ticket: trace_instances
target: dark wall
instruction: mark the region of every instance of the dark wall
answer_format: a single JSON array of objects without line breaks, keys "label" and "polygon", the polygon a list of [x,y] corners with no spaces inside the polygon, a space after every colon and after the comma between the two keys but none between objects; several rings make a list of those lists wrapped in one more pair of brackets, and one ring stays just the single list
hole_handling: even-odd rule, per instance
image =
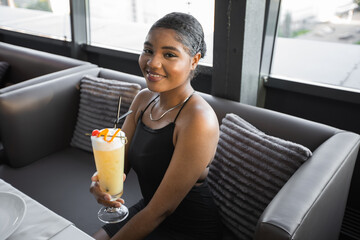
[{"label": "dark wall", "polygon": [[[81,60],[90,62],[98,66],[123,72],[140,76],[143,76],[138,65],[138,56],[123,52],[84,45],[80,47],[80,55],[82,56]],[[71,57],[71,43],[52,39],[45,39],[41,37],[3,30],[0,30],[0,41],[11,44],[29,48],[64,56]],[[210,67],[199,65],[198,68],[198,73],[192,83],[195,90],[207,93],[211,93],[211,88],[212,68]]]},{"label": "dark wall", "polygon": [[52,53],[69,57],[71,57],[71,43],[57,40],[53,39],[45,39],[41,37],[19,33],[4,30],[0,30],[0,41],[3,42],[15,45],[29,48]]},{"label": "dark wall", "polygon": [[[138,65],[138,61],[137,57],[131,56],[125,59],[124,56],[115,56],[101,52],[101,49],[96,51],[86,51],[87,59],[88,61],[93,63],[101,67],[107,68],[136,75],[141,76],[143,75]],[[198,72],[195,77],[192,81],[192,85],[194,89],[202,92],[209,93],[211,92],[211,86],[212,68],[198,65]]]}]

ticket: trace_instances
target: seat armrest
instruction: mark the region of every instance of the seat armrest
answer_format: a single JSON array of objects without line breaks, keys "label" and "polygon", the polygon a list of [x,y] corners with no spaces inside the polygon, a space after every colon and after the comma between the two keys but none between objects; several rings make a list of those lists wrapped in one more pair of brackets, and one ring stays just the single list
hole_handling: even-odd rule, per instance
[{"label": "seat armrest", "polygon": [[81,72],[84,70],[92,68],[96,68],[98,66],[91,64],[86,64],[78,66],[77,66],[70,68],[51,73],[44,75],[28,80],[18,83],[9,86],[4,88],[0,89],[0,94],[4,94],[4,93],[8,92],[25,87],[43,82],[58,78],[64,76],[70,75],[77,72]]},{"label": "seat armrest", "polygon": [[360,139],[359,135],[348,132],[341,132],[334,135],[315,150],[312,157],[301,166],[283,187],[267,207],[260,218],[258,222],[255,235],[255,239],[270,239],[274,240],[285,239],[338,239],[345,208],[352,175],[356,159],[359,149]]},{"label": "seat armrest", "polygon": [[8,163],[14,167],[20,167],[28,164],[47,155],[64,148],[69,145],[73,132],[77,116],[79,101],[79,84],[81,79],[85,74],[97,76],[99,68],[93,68],[55,79],[8,92],[0,95],[0,130],[4,148]]}]

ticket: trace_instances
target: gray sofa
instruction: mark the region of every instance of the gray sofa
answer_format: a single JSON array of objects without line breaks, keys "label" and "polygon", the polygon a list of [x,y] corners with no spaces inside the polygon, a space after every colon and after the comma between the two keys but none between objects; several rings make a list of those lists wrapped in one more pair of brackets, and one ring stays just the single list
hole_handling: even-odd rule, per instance
[{"label": "gray sofa", "polygon": [[9,67],[1,84],[0,94],[5,92],[36,83],[52,79],[72,73],[90,67],[94,67],[94,65],[88,62],[53,54],[27,48],[13,45],[8,43],[0,42],[0,61],[8,62]]},{"label": "gray sofa", "polygon": [[[93,234],[101,225],[96,216],[99,206],[89,192],[90,178],[95,171],[95,166],[92,154],[69,145],[76,121],[79,101],[79,82],[84,74],[106,78],[138,83],[145,88],[145,83],[142,78],[102,68],[93,68],[15,90],[0,95],[0,128],[8,164],[0,165],[0,177],[52,210],[71,221],[78,227],[89,234]],[[304,145],[313,152],[312,157],[301,166],[272,200],[259,219],[253,239],[338,239],[354,166],[359,149],[360,137],[356,134],[280,113],[246,105],[200,93],[214,108],[220,123],[226,113],[235,113],[262,131],[274,136]],[[131,171],[125,183],[124,197],[127,206],[132,206],[140,197],[140,190],[135,176]],[[225,225],[223,239],[236,239]]]},{"label": "gray sofa", "polygon": [[[0,95],[4,93],[18,89],[23,87],[53,79],[86,69],[96,67],[96,65],[91,64],[88,62],[44,52],[14,45],[2,42],[0,42],[0,62],[7,62],[9,65],[5,74],[0,81]],[[0,137],[0,162],[3,161],[3,148]]]}]

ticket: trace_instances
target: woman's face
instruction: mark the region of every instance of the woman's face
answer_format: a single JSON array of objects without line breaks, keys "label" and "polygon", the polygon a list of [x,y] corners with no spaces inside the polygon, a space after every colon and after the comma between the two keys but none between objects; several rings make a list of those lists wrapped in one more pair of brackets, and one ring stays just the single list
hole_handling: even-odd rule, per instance
[{"label": "woman's face", "polygon": [[195,69],[200,58],[200,53],[192,57],[188,54],[183,44],[176,40],[176,33],[173,29],[157,28],[149,32],[144,43],[144,49],[139,58],[139,65],[144,76],[147,82],[147,85],[150,90],[156,92],[162,92],[172,90],[179,87],[184,86],[190,81],[189,78],[191,71]]}]

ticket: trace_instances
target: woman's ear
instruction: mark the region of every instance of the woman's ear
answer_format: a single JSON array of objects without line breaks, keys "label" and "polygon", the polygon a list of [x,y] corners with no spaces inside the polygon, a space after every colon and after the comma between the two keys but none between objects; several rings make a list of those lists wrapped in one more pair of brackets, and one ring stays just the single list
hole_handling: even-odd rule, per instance
[{"label": "woman's ear", "polygon": [[201,58],[201,54],[199,51],[198,54],[197,52],[193,58],[192,57],[191,70],[195,70],[197,66],[199,61]]}]

